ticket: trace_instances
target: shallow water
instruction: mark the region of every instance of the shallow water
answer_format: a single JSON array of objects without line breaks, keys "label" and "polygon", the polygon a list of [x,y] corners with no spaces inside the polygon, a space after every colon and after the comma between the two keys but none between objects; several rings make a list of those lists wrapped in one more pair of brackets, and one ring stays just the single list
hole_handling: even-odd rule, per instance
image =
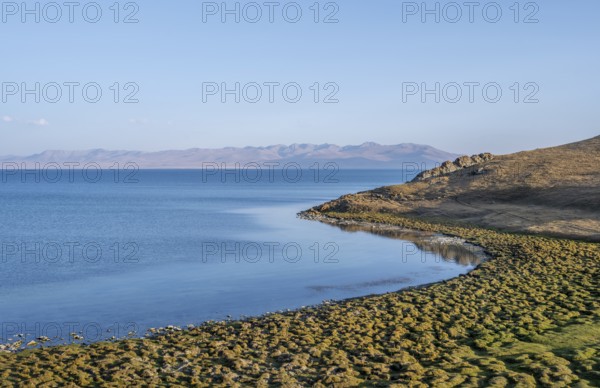
[{"label": "shallow water", "polygon": [[241,317],[320,303],[325,300],[340,299],[391,291],[450,278],[470,271],[479,261],[459,248],[432,246],[408,235],[386,232],[370,233],[360,228],[341,228],[296,218],[297,212],[344,194],[401,182],[403,173],[396,171],[340,171],[327,183],[309,174],[295,184],[277,174],[257,182],[214,175],[208,178],[199,171],[139,171],[135,177],[136,183],[116,183],[109,174],[95,184],[83,179],[63,179],[55,183],[23,179],[4,179],[0,186],[0,236],[2,243],[0,266],[0,319],[2,323],[1,342],[12,342],[24,333],[25,341],[44,336],[63,342],[72,342],[71,333],[77,333],[87,342],[129,335],[142,335],[151,327],[196,324],[209,320]]}]

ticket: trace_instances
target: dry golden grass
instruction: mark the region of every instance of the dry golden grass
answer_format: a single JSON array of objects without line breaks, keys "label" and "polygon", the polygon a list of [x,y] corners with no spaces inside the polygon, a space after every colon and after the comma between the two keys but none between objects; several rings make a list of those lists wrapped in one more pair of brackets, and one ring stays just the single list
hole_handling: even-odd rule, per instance
[{"label": "dry golden grass", "polygon": [[514,232],[532,233],[596,241],[600,241],[600,136],[589,140],[557,147],[499,156],[492,160],[448,175],[396,186],[386,187],[363,193],[346,196],[321,206],[317,210],[349,212],[383,212],[401,215],[414,216],[435,221],[457,222]]}]

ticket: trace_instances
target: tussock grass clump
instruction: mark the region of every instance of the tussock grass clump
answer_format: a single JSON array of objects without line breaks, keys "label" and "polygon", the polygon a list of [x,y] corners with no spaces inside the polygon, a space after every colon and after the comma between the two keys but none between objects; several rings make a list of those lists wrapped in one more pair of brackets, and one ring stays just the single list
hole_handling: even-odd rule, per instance
[{"label": "tussock grass clump", "polygon": [[63,385],[131,385],[142,380],[150,385],[251,386],[407,386],[416,387],[495,386],[600,386],[600,250],[598,244],[505,233],[481,229],[431,223],[380,213],[327,213],[329,218],[391,224],[411,229],[439,232],[460,237],[483,247],[493,258],[467,275],[425,287],[345,301],[242,321],[209,323],[187,331],[169,333],[155,337],[81,346],[65,346],[0,355],[0,380],[5,387],[29,382],[33,386],[51,382]]}]

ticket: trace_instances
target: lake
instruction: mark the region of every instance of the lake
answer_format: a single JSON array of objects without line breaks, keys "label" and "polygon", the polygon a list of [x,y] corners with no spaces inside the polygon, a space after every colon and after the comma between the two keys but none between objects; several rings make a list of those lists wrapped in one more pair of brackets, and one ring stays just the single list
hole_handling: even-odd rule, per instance
[{"label": "lake", "polygon": [[448,279],[472,270],[479,262],[473,257],[433,249],[396,233],[369,233],[359,228],[341,228],[297,218],[298,212],[345,194],[403,182],[405,178],[402,171],[330,170],[307,170],[301,177],[293,171],[271,170],[258,177],[251,172],[186,170],[170,171],[149,170],[113,172],[104,170],[101,179],[79,170],[58,177],[33,173],[3,176],[0,185],[0,238],[2,243],[0,263],[0,312],[2,342],[14,342],[23,333],[26,341],[43,336],[51,338],[53,343],[69,342],[74,340],[92,342],[112,337],[141,336],[151,327],[196,325],[206,321],[257,315],[335,300],[398,290],[402,288]]}]

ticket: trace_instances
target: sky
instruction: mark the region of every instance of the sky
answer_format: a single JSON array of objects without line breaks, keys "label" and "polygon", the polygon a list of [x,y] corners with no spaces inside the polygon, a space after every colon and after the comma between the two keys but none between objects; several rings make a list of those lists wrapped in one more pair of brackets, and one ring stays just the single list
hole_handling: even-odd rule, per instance
[{"label": "sky", "polygon": [[599,0],[524,2],[507,1],[483,2],[327,1],[268,2],[230,1],[174,1],[166,2],[73,2],[70,7],[61,2],[0,2],[0,155],[26,155],[50,149],[77,150],[100,148],[115,150],[155,150],[303,143],[359,144],[370,141],[386,144],[413,143],[426,144],[455,153],[493,152],[499,154],[572,142],[599,135],[600,67]]}]

